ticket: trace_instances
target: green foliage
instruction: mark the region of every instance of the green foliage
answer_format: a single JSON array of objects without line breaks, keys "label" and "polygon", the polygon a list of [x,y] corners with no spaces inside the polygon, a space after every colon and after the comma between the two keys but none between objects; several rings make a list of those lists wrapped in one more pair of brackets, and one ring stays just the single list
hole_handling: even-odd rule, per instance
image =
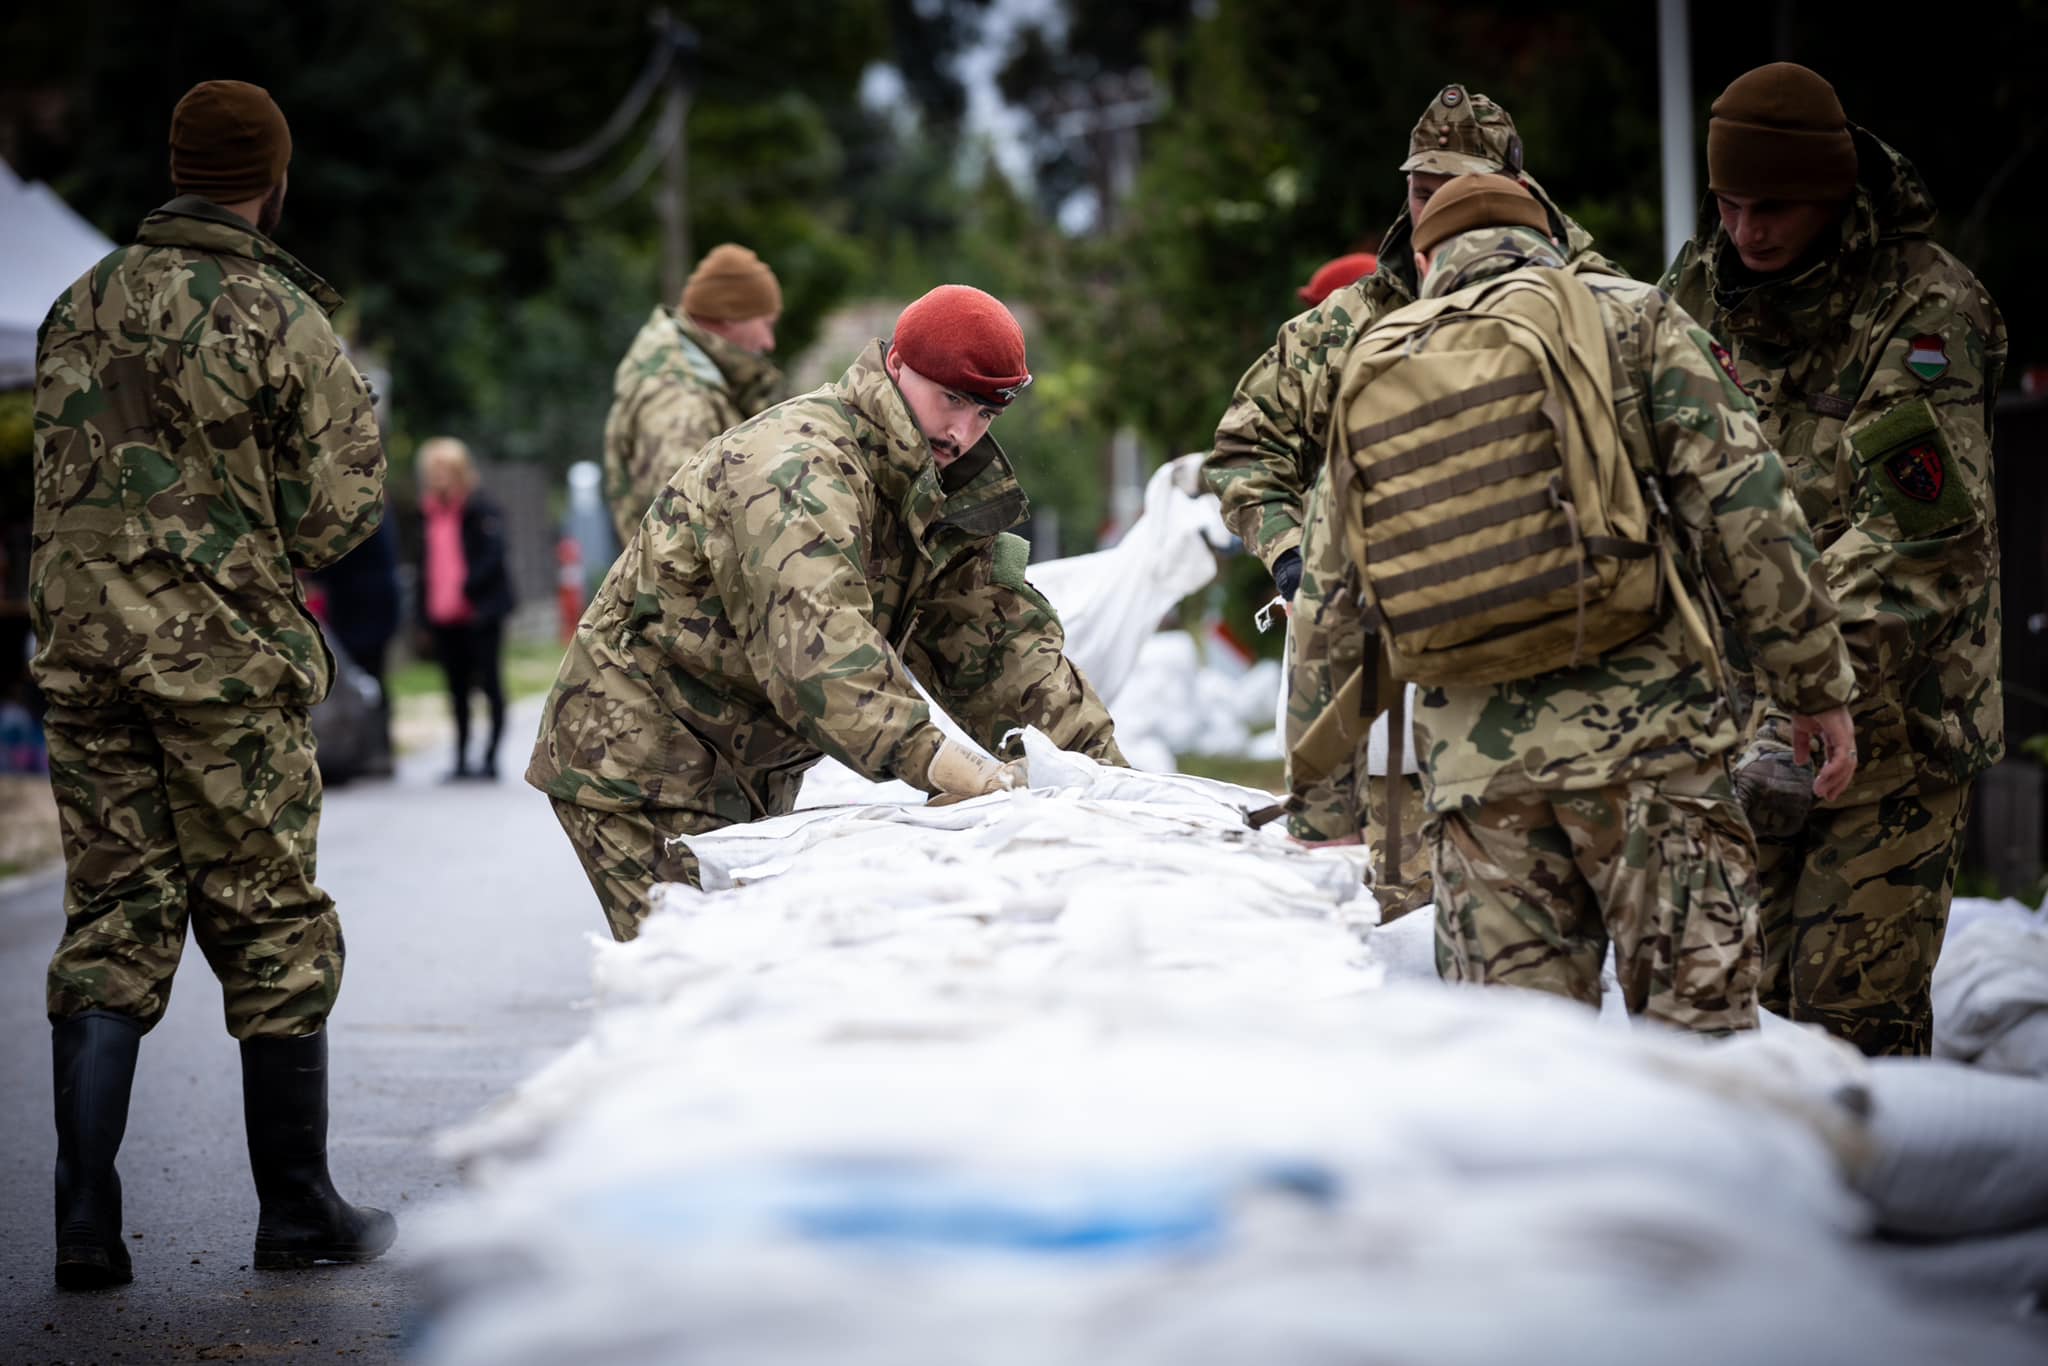
[{"label": "green foliage", "polygon": [[[564,464],[597,454],[616,361],[659,296],[658,232],[650,185],[634,188],[628,172],[651,134],[660,94],[618,145],[571,175],[534,172],[533,156],[580,144],[605,122],[643,67],[652,42],[647,0],[588,0],[570,10],[538,0],[387,0],[289,5],[243,0],[161,4],[146,25],[107,0],[86,0],[83,16],[0,19],[0,75],[45,91],[69,117],[32,127],[17,169],[50,182],[113,239],[127,241],[144,213],[169,197],[164,150],[174,102],[195,81],[229,74],[267,87],[293,126],[294,158],[280,242],[350,298],[341,326],[355,344],[386,360],[398,454],[425,434],[455,432],[492,457]],[[843,135],[873,132],[855,104],[860,75],[891,41],[884,0],[820,0],[795,24],[781,9],[733,0],[701,0],[681,9],[700,37],[687,141],[692,246],[699,252],[724,239],[750,244],[775,266],[785,288],[784,354],[801,349],[860,272],[862,254],[845,229],[853,185]],[[580,212],[624,176],[625,198],[598,213]]]},{"label": "green foliage", "polygon": [[33,449],[33,397],[29,389],[0,393],[0,471],[10,474],[18,467],[26,469]]}]

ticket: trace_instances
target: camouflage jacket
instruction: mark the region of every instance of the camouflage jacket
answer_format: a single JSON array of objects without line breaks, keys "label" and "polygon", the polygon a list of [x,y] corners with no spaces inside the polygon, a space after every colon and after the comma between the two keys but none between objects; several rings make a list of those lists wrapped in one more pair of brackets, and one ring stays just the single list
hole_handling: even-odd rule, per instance
[{"label": "camouflage jacket", "polygon": [[[1326,435],[1350,341],[1382,314],[1414,300],[1417,290],[1409,213],[1405,205],[1382,239],[1376,270],[1283,324],[1272,347],[1244,374],[1219,425],[1203,476],[1221,499],[1226,525],[1270,568],[1284,552],[1299,545],[1307,492],[1324,463]],[[1597,257],[1590,234],[1556,207],[1532,177],[1522,179],[1549,210],[1556,238],[1565,243],[1572,258]]]},{"label": "camouflage jacket", "polygon": [[1777,446],[1819,547],[1824,578],[1839,607],[1856,674],[1859,772],[1837,805],[1858,805],[1924,781],[1937,788],[1966,780],[2000,759],[2004,748],[1997,534],[1991,442],[1993,404],[2007,352],[2006,328],[1995,306],[1974,274],[1928,237],[1936,209],[1912,164],[1863,129],[1855,130],[1862,180],[1841,225],[1839,243],[1821,260],[1791,278],[1758,279],[1744,272],[1709,201],[1698,231],[1666,276],[1666,288],[1732,351],[1738,375],[1761,411],[1765,435]]},{"label": "camouflage jacket", "polygon": [[[1616,417],[1635,468],[1656,484],[1672,511],[1674,548],[1690,582],[1709,584],[1748,643],[1775,697],[1794,713],[1822,712],[1847,701],[1852,677],[1832,602],[1810,579],[1816,549],[1753,407],[1718,360],[1710,336],[1657,289],[1582,260],[1577,269],[1596,298],[1614,343]],[[1734,719],[1707,666],[1689,647],[1674,612],[1662,624],[1587,664],[1501,685],[1420,688],[1415,725],[1430,810],[1535,792],[1586,789],[1673,772],[1729,750],[1738,740]],[[1463,234],[1440,249],[1428,294],[1444,294],[1523,264],[1563,264],[1541,236],[1518,229]],[[1304,585],[1313,574],[1332,651],[1358,658],[1365,653],[1356,573],[1332,588],[1305,556]],[[1347,833],[1330,801],[1346,795],[1346,774],[1327,785],[1298,791],[1297,833],[1326,839]],[[1326,479],[1309,535],[1316,543],[1340,541]]]},{"label": "camouflage jacket", "polygon": [[706,331],[668,307],[656,307],[615,372],[614,399],[604,430],[605,493],[622,546],[629,541],[658,493],[684,460],[712,439],[762,411],[782,397],[782,374],[769,360]]},{"label": "camouflage jacket", "polygon": [[1011,727],[1037,725],[1061,745],[1121,764],[1108,712],[1063,652],[1064,636],[1053,610],[1025,581],[1023,540],[1001,534],[1024,518],[1027,501],[999,448],[986,438],[940,476],[929,447],[884,369],[877,342],[838,381],[774,407],[702,448],[665,486],[583,616],[549,699],[527,780],[559,800],[601,809],[682,808],[734,823],[791,809],[804,771],[826,753],[871,779],[898,778],[927,789],[926,768],[942,737],[911,675],[982,744],[993,748]]},{"label": "camouflage jacket", "polygon": [[40,646],[31,671],[53,702],[86,707],[137,694],[171,704],[311,705],[327,695],[333,660],[306,606],[294,571],[327,566],[372,533],[382,516],[385,463],[369,387],[346,357],[328,319],[342,301],[327,284],[241,219],[201,198],[182,195],[146,217],[135,244],[108,255],[55,302],[39,332],[35,424],[35,510],[30,572],[32,621]]}]

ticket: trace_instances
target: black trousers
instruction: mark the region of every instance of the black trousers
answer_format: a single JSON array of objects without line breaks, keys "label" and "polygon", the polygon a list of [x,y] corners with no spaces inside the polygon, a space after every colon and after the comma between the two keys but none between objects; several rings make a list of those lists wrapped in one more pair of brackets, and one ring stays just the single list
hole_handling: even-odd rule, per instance
[{"label": "black trousers", "polygon": [[481,691],[488,707],[490,728],[489,742],[482,756],[481,769],[488,774],[496,772],[496,755],[503,732],[506,709],[502,676],[502,621],[495,620],[448,626],[436,625],[429,627],[436,658],[446,677],[456,726],[457,771],[466,771],[470,725],[470,692]]}]

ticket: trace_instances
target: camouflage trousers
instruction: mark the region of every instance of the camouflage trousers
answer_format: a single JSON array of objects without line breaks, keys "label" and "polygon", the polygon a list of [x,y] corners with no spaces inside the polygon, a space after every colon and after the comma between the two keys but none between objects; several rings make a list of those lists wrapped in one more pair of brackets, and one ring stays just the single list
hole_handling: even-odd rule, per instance
[{"label": "camouflage trousers", "polygon": [[658,882],[679,882],[700,886],[697,859],[685,849],[668,847],[671,836],[703,833],[730,823],[691,810],[648,808],[626,811],[600,810],[550,798],[554,811],[578,856],[600,904],[614,939],[623,942],[634,939],[650,911],[649,895]]},{"label": "camouflage trousers", "polygon": [[1814,810],[1803,832],[1789,840],[1759,840],[1764,950],[1762,1005],[1792,1019],[1817,1023],[1871,1055],[1928,1055],[1932,1042],[1931,976],[1940,948],[1962,852],[1971,785],[1965,784],[1924,794],[1895,796],[1851,808]]},{"label": "camouflage trousers", "polygon": [[189,925],[221,985],[228,1031],[237,1039],[301,1036],[321,1030],[341,984],[345,946],[333,901],[315,885],[315,857],[322,788],[305,709],[136,704],[100,708],[51,708],[45,722],[67,871],[64,932],[47,974],[47,1010],[53,1021],[96,1009],[128,1015],[153,1028],[165,1010]]},{"label": "camouflage trousers", "polygon": [[1629,1012],[1699,1033],[1718,1033],[1755,1028],[1761,956],[1756,916],[1754,844],[1724,768],[1717,759],[1692,770],[1595,789],[1488,800],[1434,818],[1431,833],[1437,893],[1436,954],[1440,976],[1448,980],[1530,987],[1598,1006],[1603,962],[1611,941],[1620,988]]},{"label": "camouflage trousers", "polygon": [[1431,903],[1434,893],[1425,828],[1428,818],[1421,781],[1416,775],[1401,775],[1391,781],[1397,784],[1401,802],[1402,837],[1398,854],[1399,879],[1389,879],[1381,872],[1386,866],[1385,834],[1390,779],[1376,775],[1366,779],[1367,797],[1364,837],[1372,859],[1374,872],[1371,887],[1379,904],[1382,923],[1387,923]]}]

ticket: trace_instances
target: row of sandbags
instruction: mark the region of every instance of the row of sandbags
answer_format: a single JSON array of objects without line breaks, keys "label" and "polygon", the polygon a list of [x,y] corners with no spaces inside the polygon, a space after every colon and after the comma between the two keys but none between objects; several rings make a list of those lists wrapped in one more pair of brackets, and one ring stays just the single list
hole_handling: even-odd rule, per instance
[{"label": "row of sandbags", "polygon": [[1589,1362],[2030,1361],[2039,1343],[2011,1325],[1898,1292],[1868,1270],[1869,1204],[1845,1183],[1872,1141],[1873,1068],[1805,1029],[1714,1044],[1610,1025],[1549,998],[1393,981],[1403,966],[1346,851],[1304,851],[1242,819],[1265,795],[1190,778],[1105,770],[1027,737],[1033,790],[950,806],[820,810],[691,839],[711,891],[671,890],[637,942],[596,947],[592,1028],[575,1048],[447,1142],[471,1173],[467,1191],[421,1229],[440,1306],[419,1345],[421,1359],[448,1366],[569,1360],[886,1363]]}]

